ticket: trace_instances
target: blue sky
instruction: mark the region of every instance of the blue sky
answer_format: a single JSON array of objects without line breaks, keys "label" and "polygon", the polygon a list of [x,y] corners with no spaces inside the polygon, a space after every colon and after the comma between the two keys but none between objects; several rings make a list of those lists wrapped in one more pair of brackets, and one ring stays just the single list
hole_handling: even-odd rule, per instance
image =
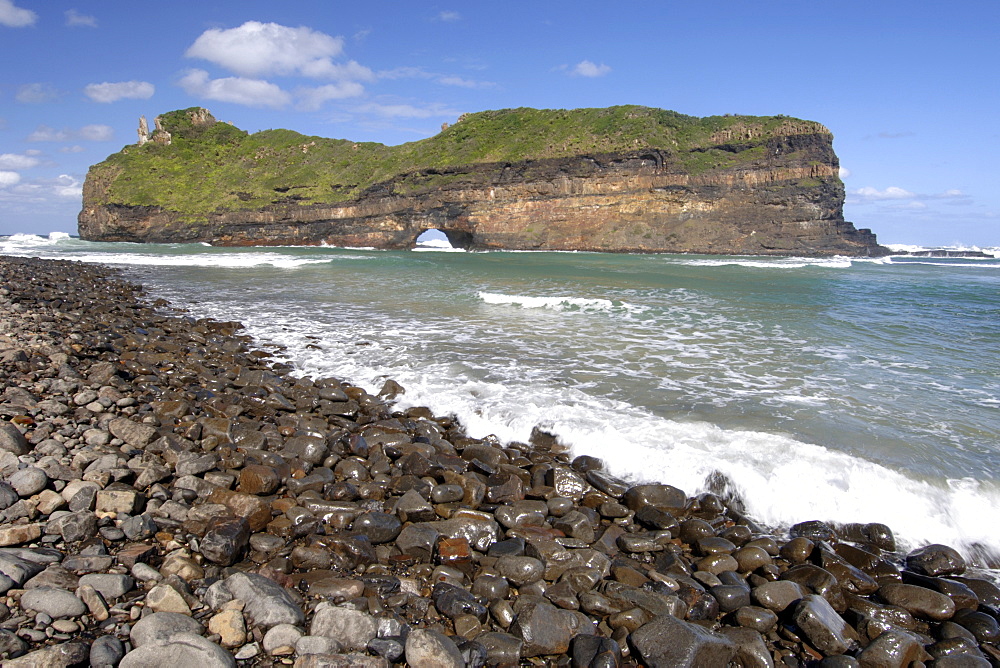
[{"label": "blue sky", "polygon": [[876,232],[882,243],[1000,246],[1000,183],[996,161],[1000,146],[1000,89],[996,72],[1000,59],[1000,4],[997,0],[948,4],[884,1],[796,2],[563,2],[343,2],[332,0],[137,3],[120,1],[0,0],[0,234],[75,232],[86,168],[136,140],[137,118],[200,105],[249,132],[281,126],[312,135],[396,144],[431,136],[462,113],[507,107],[568,108],[639,104],[700,116],[730,113],[793,116],[822,122],[833,131],[848,193],[845,218]]}]

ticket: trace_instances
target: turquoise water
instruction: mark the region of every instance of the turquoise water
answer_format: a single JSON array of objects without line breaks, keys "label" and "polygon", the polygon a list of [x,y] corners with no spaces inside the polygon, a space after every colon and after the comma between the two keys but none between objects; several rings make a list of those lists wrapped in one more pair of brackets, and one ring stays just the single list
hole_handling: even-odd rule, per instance
[{"label": "turquoise water", "polygon": [[1000,552],[1000,273],[1000,260],[901,258],[875,260],[537,253],[387,252],[325,248],[234,249],[89,243],[69,238],[17,237],[0,240],[0,252],[114,263],[158,295],[197,314],[242,321],[261,342],[284,345],[284,355],[304,373],[338,376],[375,390],[390,376],[406,388],[401,405],[427,405],[439,413],[457,415],[474,435],[526,441],[535,425],[553,431],[577,453],[600,456],[620,475],[668,482],[694,494],[713,471],[723,471],[743,494],[754,517],[775,527],[809,519],[887,523],[910,545],[933,541],[969,548],[976,543]]}]

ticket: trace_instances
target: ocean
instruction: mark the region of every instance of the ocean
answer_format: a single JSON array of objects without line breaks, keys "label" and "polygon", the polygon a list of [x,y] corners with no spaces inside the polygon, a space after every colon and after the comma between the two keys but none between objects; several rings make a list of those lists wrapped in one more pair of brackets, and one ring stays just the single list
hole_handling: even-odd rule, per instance
[{"label": "ocean", "polygon": [[318,247],[226,249],[207,246],[93,243],[55,234],[0,237],[0,254],[106,263],[192,315],[241,321],[262,346],[306,375],[339,377],[376,393],[389,377],[405,387],[399,407],[426,406],[441,415],[454,415],[476,438],[494,434],[503,442],[527,441],[536,427],[556,435],[574,453],[603,458],[611,472],[633,480],[667,482],[691,494],[704,490],[713,474],[723,473],[757,522],[777,530],[805,520],[886,523],[904,550],[932,542],[956,546],[968,556],[1000,557],[1000,259],[934,258],[829,259],[531,252],[465,253],[433,246],[409,253]]}]

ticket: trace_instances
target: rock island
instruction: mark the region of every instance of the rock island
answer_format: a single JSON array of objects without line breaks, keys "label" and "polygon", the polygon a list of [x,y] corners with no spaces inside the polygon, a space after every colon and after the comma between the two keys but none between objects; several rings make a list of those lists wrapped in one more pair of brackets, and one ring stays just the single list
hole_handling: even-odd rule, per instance
[{"label": "rock island", "polygon": [[88,170],[78,231],[84,240],[142,242],[206,242],[218,245],[321,245],[408,249],[426,229],[440,229],[454,246],[474,250],[566,250],[822,256],[876,256],[888,254],[868,229],[857,229],[843,218],[844,189],[830,131],[819,123],[782,116],[762,117],[730,115],[699,118],[642,106],[618,106],[600,109],[542,110],[523,108],[465,114],[434,137],[395,146],[316,137],[279,129],[248,134],[199,107],[159,115],[151,134],[142,120],[137,141]]}]

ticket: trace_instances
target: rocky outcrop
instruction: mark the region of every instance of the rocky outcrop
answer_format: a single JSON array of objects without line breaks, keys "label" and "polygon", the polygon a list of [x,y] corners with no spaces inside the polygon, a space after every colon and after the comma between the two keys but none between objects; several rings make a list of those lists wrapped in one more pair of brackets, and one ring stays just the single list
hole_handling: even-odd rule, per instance
[{"label": "rocky outcrop", "polygon": [[[219,245],[327,245],[406,249],[428,228],[443,231],[454,246],[470,249],[565,250],[787,255],[887,255],[870,230],[858,230],[843,218],[844,191],[830,133],[818,124],[790,119],[768,131],[742,120],[712,134],[706,143],[684,150],[669,147],[610,152],[583,152],[568,156],[464,164],[404,171],[373,183],[344,201],[324,202],[295,195],[301,184],[274,187],[272,201],[246,208],[227,206],[197,214],[159,202],[117,201],[112,186],[118,179],[153,179],[152,174],[137,174],[117,165],[98,165],[87,176],[78,227],[82,238],[92,240],[146,242],[208,242]],[[194,114],[191,120],[206,124],[204,115]],[[304,144],[300,154],[307,155],[314,144]]]}]

